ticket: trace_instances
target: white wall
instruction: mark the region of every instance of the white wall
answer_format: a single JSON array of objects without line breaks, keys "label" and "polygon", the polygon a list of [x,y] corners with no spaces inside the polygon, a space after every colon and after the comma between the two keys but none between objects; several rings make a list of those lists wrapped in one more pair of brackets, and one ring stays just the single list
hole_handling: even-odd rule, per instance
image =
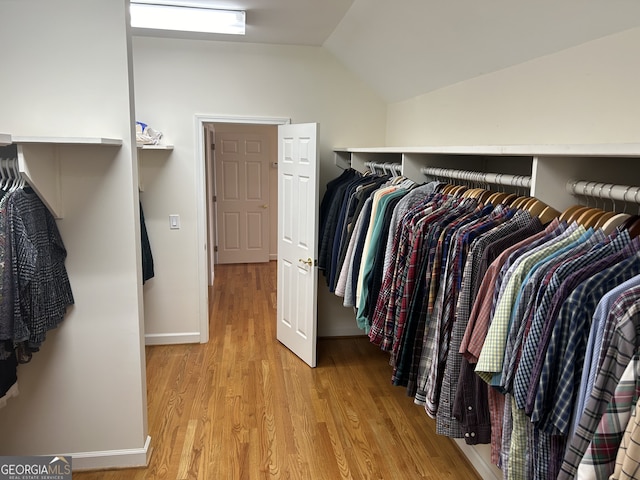
[{"label": "white wall", "polygon": [[[323,48],[249,44],[135,37],[133,41],[137,118],[165,133],[166,142],[176,145],[170,156],[160,158],[157,166],[145,159],[142,165],[145,188],[142,198],[154,259],[156,276],[144,286],[147,341],[157,342],[178,340],[199,333],[198,288],[198,247],[196,227],[198,206],[196,197],[197,181],[195,115],[259,117],[286,117],[295,123],[320,122],[321,186],[340,172],[333,164],[333,146],[358,144],[367,145],[384,143],[386,106],[365,83],[353,76]],[[319,331],[334,321],[341,324],[346,320],[337,317],[331,306],[340,304],[336,297],[320,302]],[[169,213],[180,213],[182,229],[169,231],[168,218]],[[340,307],[338,316],[344,315],[346,309]]]},{"label": "white wall", "polygon": [[391,146],[466,144],[521,144],[638,142],[640,138],[640,61],[640,28],[635,28],[509,68],[491,73],[420,96],[390,105],[387,126],[387,144]]},{"label": "white wall", "polygon": [[51,332],[31,362],[18,368],[20,394],[0,410],[0,455],[74,454],[74,467],[105,467],[145,463],[147,454],[146,379],[142,326],[137,178],[131,108],[133,97],[127,26],[127,2],[94,0],[8,0],[0,3],[0,43],[3,48],[4,73],[0,78],[2,105],[0,112],[0,131],[16,135],[112,137],[122,139],[122,147],[92,147],[64,146],[59,148],[64,218],[57,223],[69,254],[66,264],[76,302],[59,328]]}]

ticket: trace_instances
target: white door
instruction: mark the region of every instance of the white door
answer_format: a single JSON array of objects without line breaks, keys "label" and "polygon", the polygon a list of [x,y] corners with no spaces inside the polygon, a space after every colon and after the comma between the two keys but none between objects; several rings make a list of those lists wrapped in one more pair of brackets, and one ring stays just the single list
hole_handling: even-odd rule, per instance
[{"label": "white door", "polygon": [[214,153],[215,143],[215,133],[212,125],[205,125],[204,130],[205,146],[204,144],[205,165],[206,187],[206,193],[207,237],[207,245],[211,247],[207,249],[208,273],[208,285],[212,287],[215,277],[214,265],[216,262],[215,253],[216,237],[217,239],[216,228],[215,204],[214,200],[215,196]]},{"label": "white door", "polygon": [[316,367],[317,313],[317,265],[318,173],[319,166],[317,148],[318,124],[282,125],[278,127],[278,246],[277,283],[277,339],[304,361],[312,367]]},{"label": "white door", "polygon": [[240,131],[236,133],[216,132],[215,162],[216,192],[216,208],[218,224],[217,262],[221,264],[230,263],[257,263],[269,261],[269,173],[270,158],[269,139],[265,134],[248,134]]}]

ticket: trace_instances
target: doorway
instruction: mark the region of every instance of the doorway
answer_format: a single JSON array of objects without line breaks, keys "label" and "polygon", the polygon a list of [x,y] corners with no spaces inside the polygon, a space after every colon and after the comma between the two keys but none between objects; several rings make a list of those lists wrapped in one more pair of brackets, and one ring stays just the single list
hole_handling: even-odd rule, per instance
[{"label": "doorway", "polygon": [[[274,184],[270,183],[268,208],[273,212],[269,216],[274,226],[270,226],[269,239],[269,260],[275,260],[277,256],[277,163],[277,144],[277,125],[290,124],[290,119],[282,117],[243,117],[212,115],[196,115],[196,141],[198,160],[198,203],[199,207],[198,218],[198,225],[199,237],[205,249],[201,250],[200,272],[201,298],[207,299],[207,287],[213,285],[215,274],[216,254],[215,250],[216,240],[220,234],[216,219],[213,198],[214,189],[213,166],[214,151],[210,146],[215,143],[215,127],[221,128],[234,127],[265,127],[273,130],[275,137],[271,147],[275,153],[272,157],[273,161],[268,170]],[[206,301],[201,304],[201,330],[207,334],[202,337],[208,339],[208,325]]]},{"label": "doorway", "polygon": [[277,258],[276,232],[277,220],[277,125],[226,123],[206,123],[205,127],[206,151],[208,240],[213,247],[209,249],[210,284],[214,264],[243,263],[262,263]]}]

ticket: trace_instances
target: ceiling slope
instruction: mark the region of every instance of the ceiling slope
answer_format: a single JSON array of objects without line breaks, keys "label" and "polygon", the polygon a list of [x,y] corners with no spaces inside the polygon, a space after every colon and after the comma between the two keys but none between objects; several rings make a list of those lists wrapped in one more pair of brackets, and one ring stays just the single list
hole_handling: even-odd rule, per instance
[{"label": "ceiling slope", "polygon": [[640,26],[640,0],[617,0],[613,1],[593,0],[458,0],[451,2],[432,0],[356,0],[324,45],[349,68],[365,80],[389,102],[401,101],[484,74],[495,71],[631,28]]}]

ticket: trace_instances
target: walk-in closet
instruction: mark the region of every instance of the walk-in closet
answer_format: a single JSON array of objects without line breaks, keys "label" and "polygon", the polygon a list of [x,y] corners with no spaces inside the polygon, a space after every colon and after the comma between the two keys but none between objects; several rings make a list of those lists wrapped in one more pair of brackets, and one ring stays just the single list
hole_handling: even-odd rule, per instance
[{"label": "walk-in closet", "polygon": [[[635,235],[640,196],[640,93],[640,5],[637,1],[607,2],[602,0],[523,3],[436,2],[432,0],[301,2],[297,0],[229,1],[200,0],[192,3],[247,9],[245,36],[140,31],[130,26],[130,0],[3,0],[0,5],[3,74],[0,78],[0,158],[17,158],[17,163],[0,161],[0,189],[10,188],[10,173],[36,193],[55,223],[66,252],[64,264],[73,298],[66,298],[64,319],[55,323],[29,362],[17,365],[17,385],[0,410],[0,455],[70,455],[75,471],[145,467],[162,477],[162,461],[176,462],[180,477],[194,476],[204,444],[214,459],[217,442],[202,429],[214,421],[232,439],[243,398],[254,390],[232,391],[197,383],[208,378],[221,382],[237,368],[262,375],[276,368],[283,390],[280,415],[300,413],[287,406],[286,383],[298,381],[287,350],[248,320],[240,329],[254,341],[272,342],[250,366],[242,349],[234,351],[234,325],[209,317],[216,295],[231,295],[219,285],[209,289],[207,221],[207,195],[203,122],[224,119],[225,123],[318,124],[319,202],[333,180],[344,174],[384,178],[411,188],[433,184],[439,202],[452,193],[451,210],[518,197],[516,214],[509,205],[494,214],[504,221],[538,221],[543,230],[570,218],[565,228],[599,240],[601,227]],[[445,376],[470,367],[457,363],[465,343],[452,343],[445,328],[432,340],[437,361],[429,363],[428,412],[410,396],[411,407],[434,428],[417,425],[415,443],[438,452],[445,442],[460,448],[431,459],[452,476],[455,465],[468,459],[482,478],[513,478],[520,467],[499,470],[501,449],[477,442],[488,434],[450,426],[433,411],[441,398],[454,395],[455,373],[442,391]],[[357,360],[334,351],[319,366],[349,370],[349,362],[389,353],[370,341],[369,333],[382,327],[380,344],[394,351],[395,322],[369,323],[333,291],[341,272],[335,268],[331,286],[319,271],[317,330],[320,337],[356,337],[340,343],[361,353]],[[341,460],[348,457],[366,477],[393,471],[393,461],[376,470],[374,454],[362,462],[349,443],[360,434],[349,420],[333,426],[324,421],[321,397],[312,397],[325,453],[334,451],[330,435],[341,435],[345,451],[334,453],[331,473],[356,478]],[[259,468],[249,472],[230,462],[230,477],[285,478],[321,462],[305,463],[291,436],[287,440],[282,470],[269,470],[271,450],[248,447],[255,437],[240,440]],[[399,362],[385,366],[388,394],[368,393],[405,422],[413,413],[395,408],[411,382],[395,366],[414,371],[413,351],[395,342]],[[196,408],[198,420],[190,423],[184,414],[165,421],[157,412],[182,412],[181,381],[189,377],[198,399],[207,391],[230,396],[211,410]],[[548,413],[545,394],[538,422],[549,433],[584,430],[574,417],[565,426]],[[171,369],[174,385],[162,396],[162,374],[147,372],[147,359],[161,366],[169,354],[183,359]],[[140,121],[163,133],[162,146],[137,148],[135,124]],[[217,350],[206,358],[226,358],[225,372],[207,369],[193,352],[210,342]],[[154,262],[154,277],[144,281],[141,208]],[[368,419],[376,437],[393,430],[394,415]],[[456,303],[451,295],[441,302],[453,333],[466,333],[455,322]],[[435,297],[414,307],[438,310],[438,279],[428,285]],[[233,275],[252,275],[256,291],[265,292],[261,273],[230,269]],[[248,416],[254,436],[273,418]],[[322,369],[307,369],[299,378],[324,379]],[[574,453],[588,449],[584,438],[565,447]],[[334,251],[325,250],[322,268],[332,268]],[[342,401],[348,419],[349,384],[345,381]],[[268,291],[265,312],[275,304],[277,292]],[[297,389],[295,408],[303,408],[304,389]],[[497,367],[489,361],[480,374],[498,374]],[[346,235],[335,259],[348,256]],[[377,298],[366,303],[363,311],[376,312]],[[556,468],[570,473],[575,458]],[[313,271],[314,259],[306,255],[301,260]],[[420,327],[409,322],[402,338]],[[593,380],[594,386],[604,392],[613,388]],[[564,445],[552,442],[554,459]],[[540,333],[541,338],[554,337],[550,327]],[[629,379],[620,366],[615,375]],[[214,461],[206,472],[217,474]],[[222,327],[229,336],[216,337]],[[299,469],[285,470],[294,461]]]}]

